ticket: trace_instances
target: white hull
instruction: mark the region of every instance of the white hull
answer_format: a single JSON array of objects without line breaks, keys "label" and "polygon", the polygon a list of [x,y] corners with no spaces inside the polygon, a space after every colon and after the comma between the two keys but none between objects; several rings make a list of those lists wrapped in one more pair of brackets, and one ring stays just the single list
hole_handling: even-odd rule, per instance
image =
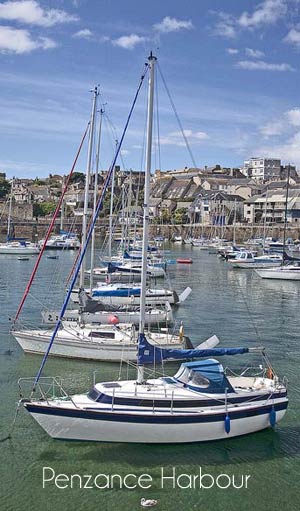
[{"label": "white hull", "polygon": [[[105,304],[112,305],[140,306],[140,296],[94,296],[93,294],[92,298],[96,301],[98,300]],[[146,294],[146,306],[161,304],[165,304],[168,302],[172,305],[176,303],[174,297],[174,293],[158,294],[152,294],[148,292]],[[79,303],[78,290],[73,290],[71,294],[71,300],[75,303]]]},{"label": "white hull", "polygon": [[[131,312],[127,311],[113,311],[109,312],[105,311],[99,311],[101,312],[93,313],[85,312],[81,314],[81,319],[86,323],[94,323],[111,324],[111,317],[117,317],[120,323],[129,323],[138,324],[140,320],[140,312],[138,311]],[[146,312],[145,317],[145,324],[152,324],[169,323],[173,321],[172,313],[171,309],[166,311],[162,310],[151,310],[150,312]],[[55,325],[59,317],[58,311],[42,311],[43,323],[48,324]],[[64,316],[64,321],[78,321],[79,319],[78,310],[67,310]]]},{"label": "white hull", "polygon": [[35,247],[21,247],[23,246],[17,247],[11,247],[7,245],[0,245],[0,254],[15,255],[35,255],[39,253],[39,249]]},{"label": "white hull", "polygon": [[[132,361],[136,362],[137,356],[137,343],[133,341],[129,342],[113,342],[107,339],[94,341],[74,338],[74,340],[56,337],[50,352],[50,356],[75,359],[80,359],[104,361],[109,362]],[[29,333],[23,332],[12,332],[19,345],[27,353],[44,355],[48,347],[50,338],[49,335],[40,334],[35,336]],[[183,343],[171,342],[162,344],[164,348],[182,349]]]},{"label": "white hull", "polygon": [[278,267],[281,265],[281,261],[277,262],[271,261],[266,263],[260,262],[245,262],[233,260],[229,262],[231,264],[233,268],[252,269],[260,269]]},{"label": "white hull", "polygon": [[[173,416],[169,416],[169,421],[162,425],[157,414],[149,414],[149,422],[135,422],[136,416],[129,422],[112,420],[96,420],[83,418],[67,417],[30,412],[33,417],[50,436],[57,439],[113,442],[166,444],[173,443],[184,443],[208,441],[226,439],[256,432],[270,427],[269,412],[239,419],[231,419],[230,433],[226,433],[223,420],[216,421],[188,423],[172,423]],[[286,410],[276,411],[276,422],[280,421],[285,414]],[[158,422],[154,423],[157,416]]]},{"label": "white hull", "polygon": [[284,270],[280,268],[273,269],[260,270],[256,272],[261,278],[265,279],[269,279],[286,280],[300,281],[300,269],[296,270]]}]

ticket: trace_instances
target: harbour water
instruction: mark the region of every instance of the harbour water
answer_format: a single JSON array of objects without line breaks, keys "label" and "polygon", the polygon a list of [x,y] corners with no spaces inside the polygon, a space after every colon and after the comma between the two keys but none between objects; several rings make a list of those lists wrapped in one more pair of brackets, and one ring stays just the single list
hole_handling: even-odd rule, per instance
[{"label": "harbour water", "polygon": [[[170,275],[175,288],[181,292],[187,284],[193,288],[192,294],[176,314],[184,323],[185,332],[195,344],[216,333],[224,346],[264,345],[278,373],[287,377],[290,402],[286,417],[274,430],[270,429],[248,436],[213,443],[159,446],[148,445],[104,444],[57,441],[50,439],[27,413],[21,410],[11,440],[0,444],[1,511],[38,511],[42,509],[60,511],[92,511],[96,510],[131,511],[140,509],[140,497],[160,499],[156,510],[170,511],[175,509],[207,511],[232,510],[295,511],[300,509],[300,381],[299,377],[300,349],[299,339],[300,317],[299,312],[300,282],[262,281],[250,270],[233,270],[216,256],[196,248],[171,246],[169,257],[193,257],[194,265],[172,265]],[[14,416],[18,393],[17,381],[19,377],[35,376],[41,361],[41,357],[24,354],[9,333],[10,326],[9,317],[15,313],[35,260],[24,261],[0,256],[0,300],[1,306],[0,329],[1,343],[0,347],[1,439],[6,436]],[[63,283],[70,269],[74,253],[59,253],[59,260],[43,260],[22,317],[25,323],[33,325],[40,321],[41,305],[60,305],[63,294]],[[88,474],[94,477],[98,474],[118,474],[122,477],[128,474],[149,474],[153,480],[150,489],[104,488],[80,488],[78,484],[61,490],[49,482],[43,487],[42,475],[43,467],[50,467],[58,474]],[[119,369],[114,365],[49,358],[44,374],[67,378],[73,389],[84,390],[90,382],[93,370],[108,371],[114,379]],[[161,473],[162,467],[169,476],[175,468],[176,474],[199,475],[199,469],[215,478],[220,474],[235,475],[237,479],[243,475],[251,475],[247,487],[222,489],[214,485],[210,488],[181,488],[169,480],[162,489]],[[235,357],[235,360],[224,360],[224,365],[241,367],[250,362],[251,357]],[[188,486],[188,478],[181,479],[182,486]]]}]

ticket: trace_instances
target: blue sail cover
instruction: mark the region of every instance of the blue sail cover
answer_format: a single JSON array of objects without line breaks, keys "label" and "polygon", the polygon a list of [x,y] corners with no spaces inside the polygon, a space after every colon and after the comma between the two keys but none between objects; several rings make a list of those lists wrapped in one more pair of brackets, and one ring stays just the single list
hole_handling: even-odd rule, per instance
[{"label": "blue sail cover", "polygon": [[249,349],[244,347],[234,348],[222,348],[200,349],[185,349],[181,350],[175,349],[166,349],[154,346],[148,342],[144,334],[140,334],[138,345],[138,364],[142,365],[147,364],[157,363],[167,359],[181,360],[186,359],[203,358],[213,356],[217,356],[232,355],[248,353]]}]

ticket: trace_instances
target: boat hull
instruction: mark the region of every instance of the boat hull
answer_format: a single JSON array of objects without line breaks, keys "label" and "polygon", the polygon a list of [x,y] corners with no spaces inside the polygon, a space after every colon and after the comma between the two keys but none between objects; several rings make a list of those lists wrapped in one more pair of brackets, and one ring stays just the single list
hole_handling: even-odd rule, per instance
[{"label": "boat hull", "polygon": [[[111,324],[111,317],[117,317],[119,323],[128,323],[139,324],[140,318],[140,311],[133,312],[125,311],[115,311],[107,312],[103,311],[103,312],[92,313],[86,312],[81,313],[81,319],[86,323]],[[162,311],[157,310],[156,312],[146,312],[145,317],[145,324],[154,324],[169,323],[173,321],[172,313],[171,310],[166,311],[160,310]],[[43,323],[54,325],[58,322],[59,315],[59,311],[42,311]],[[79,318],[78,310],[67,310],[64,316],[65,321],[77,322]]]},{"label": "boat hull", "polygon": [[285,270],[283,271],[278,268],[276,271],[266,270],[261,270],[257,271],[257,273],[261,278],[265,279],[269,279],[286,280],[300,281],[300,270],[296,271],[287,271]]},{"label": "boat hull", "polygon": [[[56,338],[52,346],[49,356],[56,357],[76,359],[95,360],[109,362],[118,362],[122,361],[127,362],[131,361],[136,363],[137,355],[137,344],[133,342],[129,343],[124,342],[114,343],[107,340],[97,342],[97,341]],[[37,336],[31,335],[21,332],[13,332],[13,335],[24,352],[33,354],[44,355],[49,345],[50,336]],[[182,343],[171,342],[173,343],[163,345],[164,348],[182,349]]]},{"label": "boat hull", "polygon": [[279,267],[282,263],[281,261],[277,262],[272,261],[265,263],[267,262],[246,262],[234,260],[233,260],[229,262],[231,264],[233,268],[250,269],[262,269],[266,268]]},{"label": "boat hull", "polygon": [[[25,407],[42,428],[53,438],[68,440],[82,440],[89,441],[164,444],[200,442],[226,439],[256,432],[270,427],[270,414],[272,410],[272,405],[247,408],[229,413],[230,421],[230,430],[228,434],[225,429],[225,423],[226,413],[208,414],[162,414],[150,413],[146,416],[141,414],[105,412],[96,412],[91,410],[69,409],[62,407],[39,406],[31,403],[25,403]],[[287,406],[287,399],[274,406],[277,423],[284,417]]]},{"label": "boat hull", "polygon": [[39,249],[35,247],[31,248],[27,247],[7,247],[4,246],[0,247],[0,256],[1,254],[22,255],[36,255],[39,253]]}]

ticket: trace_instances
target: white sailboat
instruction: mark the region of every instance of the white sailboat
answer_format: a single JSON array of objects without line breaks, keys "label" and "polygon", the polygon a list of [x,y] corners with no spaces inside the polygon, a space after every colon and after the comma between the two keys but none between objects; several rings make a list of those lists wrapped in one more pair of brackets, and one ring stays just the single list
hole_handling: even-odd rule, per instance
[{"label": "white sailboat", "polygon": [[234,259],[229,259],[229,264],[234,268],[248,269],[267,268],[280,266],[282,263],[282,256],[278,254],[266,254],[259,256],[255,256],[252,252],[248,251],[242,251],[236,255]]},{"label": "white sailboat", "polygon": [[13,187],[13,181],[12,181],[9,201],[9,205],[7,225],[7,241],[0,244],[0,254],[24,256],[29,255],[34,255],[39,253],[39,249],[37,245],[28,241],[26,238],[19,238],[11,237],[11,225],[12,209]]},{"label": "white sailboat", "polygon": [[[25,408],[47,433],[53,438],[117,442],[166,443],[181,443],[223,439],[251,433],[275,425],[285,414],[288,402],[285,385],[279,379],[272,368],[261,369],[252,376],[244,371],[240,376],[231,376],[225,372],[221,364],[212,357],[219,355],[235,355],[258,351],[253,348],[205,348],[189,350],[166,349],[158,348],[147,341],[145,327],[146,271],[142,276],[141,313],[139,328],[137,379],[95,383],[88,393],[69,395],[60,387],[63,397],[50,398],[42,390],[42,398],[30,399],[24,402]],[[145,189],[143,247],[143,269],[147,266],[146,248],[148,243],[149,185],[151,162],[154,74],[156,58],[151,55],[148,60],[149,77],[146,168],[147,176]],[[173,377],[148,378],[144,370],[146,364],[157,364],[168,359],[178,360],[183,357],[187,359],[206,358],[206,360],[183,363]],[[41,389],[42,382],[41,377],[42,365],[35,380],[34,390]]]},{"label": "white sailboat", "polygon": [[[87,324],[83,325],[75,322],[70,322],[64,321],[61,328],[58,332],[51,351],[51,356],[75,359],[95,360],[107,362],[136,362],[138,345],[137,341],[138,339],[137,332],[133,324],[108,324],[104,325],[94,324]],[[37,330],[14,330],[13,335],[24,352],[34,354],[44,354],[51,338],[52,330]],[[180,349],[185,347],[185,339],[183,335],[159,331],[160,332],[148,332],[147,336],[150,343],[161,348],[164,347]]]}]

